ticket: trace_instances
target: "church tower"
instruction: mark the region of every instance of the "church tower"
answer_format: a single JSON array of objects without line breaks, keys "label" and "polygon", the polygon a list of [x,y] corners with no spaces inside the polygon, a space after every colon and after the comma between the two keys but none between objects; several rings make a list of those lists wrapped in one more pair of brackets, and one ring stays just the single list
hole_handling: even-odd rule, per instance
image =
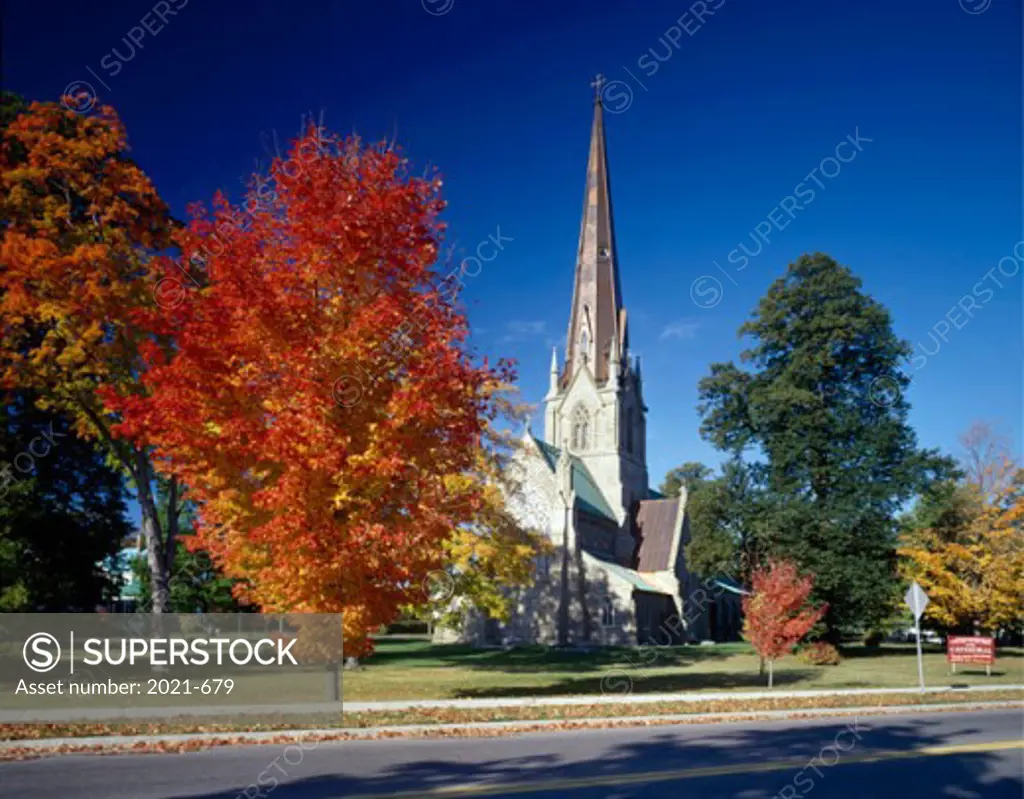
[{"label": "church tower", "polygon": [[604,78],[599,75],[592,84],[595,90],[592,128],[586,174],[584,200],[564,360],[559,362],[557,348],[552,355],[549,389],[545,399],[545,442],[556,447],[567,447],[587,468],[623,522],[634,502],[649,497],[646,461],[646,426],[639,361],[630,356],[626,313],[619,278],[601,95]]}]

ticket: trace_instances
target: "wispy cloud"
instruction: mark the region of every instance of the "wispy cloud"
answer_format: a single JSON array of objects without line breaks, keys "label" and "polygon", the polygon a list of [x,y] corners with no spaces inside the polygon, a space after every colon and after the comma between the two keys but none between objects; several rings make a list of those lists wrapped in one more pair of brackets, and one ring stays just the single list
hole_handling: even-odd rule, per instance
[{"label": "wispy cloud", "polygon": [[546,323],[542,321],[533,321],[513,320],[507,324],[507,328],[510,334],[519,335],[539,335],[545,332],[546,328]]},{"label": "wispy cloud", "polygon": [[499,339],[503,342],[522,341],[542,336],[547,333],[546,322],[542,321],[516,320],[512,320],[506,324],[506,333]]},{"label": "wispy cloud", "polygon": [[694,339],[700,323],[684,319],[679,319],[671,322],[665,326],[659,336],[659,340],[663,341],[672,339],[681,340],[690,340]]}]

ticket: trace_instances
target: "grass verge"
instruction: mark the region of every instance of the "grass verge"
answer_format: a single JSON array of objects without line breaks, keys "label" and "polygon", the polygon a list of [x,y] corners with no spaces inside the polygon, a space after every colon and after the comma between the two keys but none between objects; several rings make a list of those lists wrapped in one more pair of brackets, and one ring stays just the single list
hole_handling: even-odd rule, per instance
[{"label": "grass verge", "polygon": [[[525,697],[618,694],[627,690],[635,694],[713,691],[746,691],[766,689],[766,677],[759,673],[759,660],[750,645],[743,642],[705,646],[607,648],[586,652],[529,647],[506,650],[435,644],[410,639],[378,640],[375,653],[357,670],[344,672],[344,701]],[[918,684],[916,650],[913,645],[888,644],[879,647],[843,646],[843,661],[837,666],[811,667],[790,656],[775,662],[775,686],[784,690],[906,687]],[[1000,648],[991,677],[981,668],[964,669],[952,675],[941,646],[927,646],[923,659],[926,685],[961,684],[981,689],[991,685],[1024,683],[1024,649]]]},{"label": "grass verge", "polygon": [[1024,691],[950,691],[941,693],[875,694],[844,696],[740,700],[723,699],[706,701],[629,703],[621,704],[479,708],[470,709],[416,708],[397,711],[354,712],[338,714],[283,715],[263,718],[259,721],[219,721],[215,718],[178,717],[149,722],[99,723],[25,723],[0,725],[0,741],[9,741],[112,736],[143,736],[284,731],[289,730],[344,730],[421,725],[475,724],[504,721],[569,721],[612,717],[620,719],[666,715],[687,715],[863,707],[891,707],[956,703],[1003,702],[1009,704],[1024,700]]}]

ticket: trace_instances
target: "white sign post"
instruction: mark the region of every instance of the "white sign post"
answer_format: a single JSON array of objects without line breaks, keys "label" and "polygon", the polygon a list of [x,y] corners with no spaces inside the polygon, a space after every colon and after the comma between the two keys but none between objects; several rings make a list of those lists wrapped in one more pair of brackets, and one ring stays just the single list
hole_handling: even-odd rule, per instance
[{"label": "white sign post", "polygon": [[921,619],[924,611],[929,602],[928,596],[915,580],[905,595],[905,601],[912,611],[915,619],[915,628],[919,681],[921,693],[925,692],[925,686],[923,672],[923,661],[921,643]]}]

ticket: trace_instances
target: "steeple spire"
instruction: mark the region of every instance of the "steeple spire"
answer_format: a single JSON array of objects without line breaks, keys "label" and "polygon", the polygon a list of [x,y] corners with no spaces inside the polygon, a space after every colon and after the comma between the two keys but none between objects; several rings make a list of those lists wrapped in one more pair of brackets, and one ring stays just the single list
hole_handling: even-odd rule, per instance
[{"label": "steeple spire", "polygon": [[618,356],[621,362],[627,358],[627,344],[614,233],[610,181],[606,150],[601,92],[606,80],[599,74],[590,85],[595,89],[594,113],[586,175],[585,194],[576,266],[573,297],[567,338],[565,378],[573,374],[579,364],[587,363],[599,384],[608,379],[613,340],[618,342]]},{"label": "steeple spire", "polygon": [[553,347],[551,360],[549,388],[548,396],[553,397],[557,394],[558,388],[558,368],[557,347]]}]

